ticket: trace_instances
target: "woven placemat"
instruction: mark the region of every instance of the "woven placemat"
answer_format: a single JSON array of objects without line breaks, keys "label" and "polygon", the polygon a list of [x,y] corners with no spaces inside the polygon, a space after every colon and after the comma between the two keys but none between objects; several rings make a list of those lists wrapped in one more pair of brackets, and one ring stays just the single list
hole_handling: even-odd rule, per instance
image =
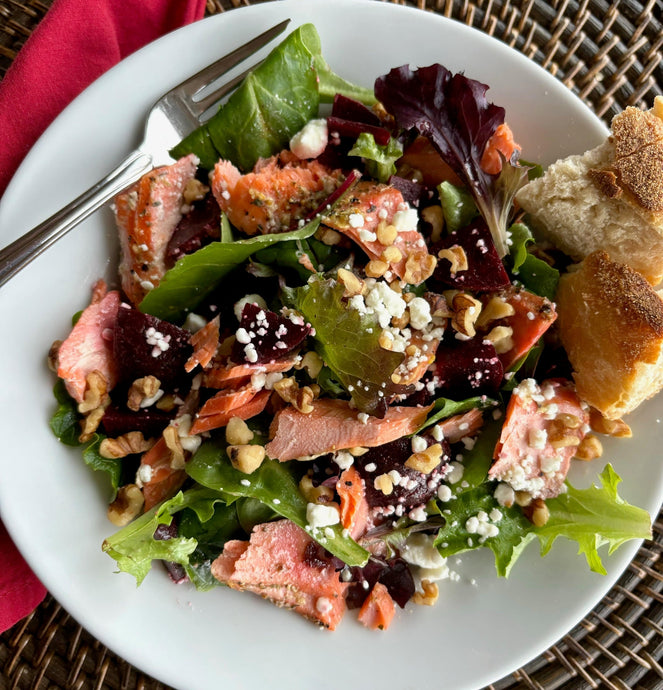
[{"label": "woven placemat", "polygon": [[[518,2],[443,0],[421,0],[416,3],[399,2],[450,17],[488,33],[520,51],[552,73],[577,94],[606,122],[626,106],[650,107],[654,96],[663,92],[663,1],[619,2],[553,0],[547,3],[533,0]],[[663,690],[663,512],[654,525],[654,538],[643,545],[617,584],[586,618],[554,646],[520,670],[489,687],[493,690],[533,689],[538,690],[605,688],[612,690]],[[0,688],[45,690],[53,688],[130,690],[166,690],[166,686],[142,674],[102,645],[83,629],[49,596],[29,617],[0,636]],[[52,0],[0,0],[0,79],[22,45],[46,12]],[[207,0],[207,15],[250,4],[248,0]]]}]

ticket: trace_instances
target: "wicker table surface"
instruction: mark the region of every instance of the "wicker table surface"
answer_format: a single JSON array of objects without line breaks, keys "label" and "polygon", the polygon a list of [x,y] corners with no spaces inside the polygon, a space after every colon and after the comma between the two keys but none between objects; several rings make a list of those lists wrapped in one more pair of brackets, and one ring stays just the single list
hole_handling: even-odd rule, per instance
[{"label": "wicker table surface", "polygon": [[[418,0],[419,9],[440,13],[479,29],[516,48],[556,76],[607,122],[626,105],[650,107],[655,95],[663,93],[663,0],[636,1],[567,0],[504,2],[497,0]],[[620,580],[588,616],[554,646],[516,672],[491,686],[494,690],[529,688],[539,690],[601,688],[624,690],[651,690],[663,688],[663,512],[654,523],[654,539],[643,544]],[[49,594],[33,614],[0,636],[0,688],[18,689],[91,688],[165,690],[165,686],[141,673],[103,646],[72,619]],[[0,79],[22,45],[44,15],[53,0],[0,0]],[[248,0],[207,0],[207,15],[250,4]]]}]

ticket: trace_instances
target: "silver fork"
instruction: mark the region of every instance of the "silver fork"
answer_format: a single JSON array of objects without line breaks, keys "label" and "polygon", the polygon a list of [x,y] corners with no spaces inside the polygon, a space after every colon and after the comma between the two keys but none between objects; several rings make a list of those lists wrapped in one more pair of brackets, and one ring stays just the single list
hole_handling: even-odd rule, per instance
[{"label": "silver fork", "polygon": [[[124,189],[132,184],[154,166],[154,160],[211,117],[210,108],[239,85],[241,81],[255,65],[219,87],[214,88],[214,82],[283,32],[290,20],[287,19],[229,53],[164,94],[154,105],[148,114],[142,143],[110,173],[92,187],[50,217],[0,251],[0,287],[35,258],[82,221]],[[206,94],[208,87],[212,90]]]}]

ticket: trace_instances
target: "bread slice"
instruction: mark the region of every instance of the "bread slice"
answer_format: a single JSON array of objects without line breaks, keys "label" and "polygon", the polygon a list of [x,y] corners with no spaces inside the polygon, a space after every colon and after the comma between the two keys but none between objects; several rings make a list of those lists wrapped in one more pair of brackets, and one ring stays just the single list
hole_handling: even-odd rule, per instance
[{"label": "bread slice", "polygon": [[630,106],[613,119],[610,137],[595,149],[560,160],[550,166],[544,175],[523,187],[515,199],[528,214],[532,228],[540,238],[549,240],[577,262],[596,250],[606,250],[613,260],[627,264],[643,275],[654,286],[663,279],[663,98],[658,95],[652,109],[647,112]]},{"label": "bread slice", "polygon": [[618,419],[633,410],[643,401],[653,396],[663,388],[663,300],[641,275],[625,264],[612,261],[606,252],[593,252],[574,270],[561,277],[556,297],[558,318],[557,325],[560,337],[574,371],[574,378],[579,396],[609,419]]}]

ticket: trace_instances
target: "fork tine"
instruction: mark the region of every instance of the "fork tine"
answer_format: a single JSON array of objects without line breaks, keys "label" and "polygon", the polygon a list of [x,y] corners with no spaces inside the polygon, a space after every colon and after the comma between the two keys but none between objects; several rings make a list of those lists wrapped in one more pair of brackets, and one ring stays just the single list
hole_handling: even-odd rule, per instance
[{"label": "fork tine", "polygon": [[267,30],[247,43],[239,47],[203,69],[177,86],[173,91],[179,91],[185,96],[192,99],[207,86],[265,45],[285,30],[291,19],[287,19]]}]

